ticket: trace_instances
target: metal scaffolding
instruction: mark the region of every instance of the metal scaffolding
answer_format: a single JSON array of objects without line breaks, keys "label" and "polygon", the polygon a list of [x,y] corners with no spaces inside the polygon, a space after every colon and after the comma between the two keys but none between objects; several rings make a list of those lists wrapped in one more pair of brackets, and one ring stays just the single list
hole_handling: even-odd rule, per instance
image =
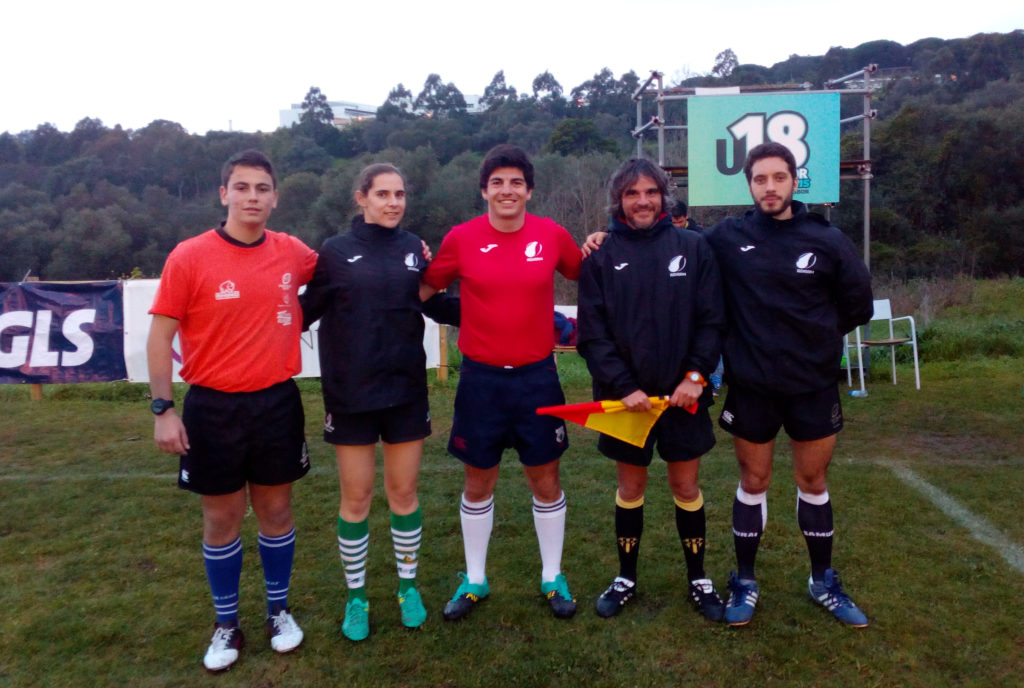
[{"label": "metal scaffolding", "polygon": [[[738,95],[756,93],[765,95],[807,93],[837,93],[841,96],[862,96],[863,113],[839,120],[840,125],[863,121],[861,156],[857,159],[840,161],[840,180],[861,180],[863,191],[863,251],[865,264],[870,268],[870,192],[873,175],[870,153],[870,122],[878,114],[871,106],[872,87],[871,78],[878,70],[877,64],[871,64],[858,71],[826,82],[821,90],[812,90],[810,83],[767,86],[749,86],[735,87],[728,93],[721,89],[708,89],[718,95]],[[636,104],[636,126],[631,133],[637,142],[636,155],[641,156],[644,136],[648,130],[655,129],[657,134],[658,164],[684,185],[688,176],[687,164],[665,164],[665,135],[667,131],[677,130],[687,134],[687,123],[671,124],[666,121],[665,104],[671,101],[685,101],[693,97],[700,97],[702,89],[677,87],[666,89],[663,83],[663,73],[653,70],[650,77],[631,96]],[[644,121],[644,102],[654,102],[656,112]],[[861,79],[864,83],[857,88],[838,89],[838,85]]]}]

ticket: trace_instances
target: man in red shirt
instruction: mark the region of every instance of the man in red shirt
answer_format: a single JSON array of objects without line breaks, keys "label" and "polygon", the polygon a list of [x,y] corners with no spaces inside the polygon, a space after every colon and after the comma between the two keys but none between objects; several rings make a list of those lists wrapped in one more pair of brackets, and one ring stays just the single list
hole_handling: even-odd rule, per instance
[{"label": "man in red shirt", "polygon": [[533,515],[542,558],[541,589],[557,618],[570,618],[577,608],[561,570],[566,504],[559,478],[559,458],[568,446],[564,421],[535,413],[536,407],[563,404],[564,400],[553,358],[554,271],[574,280],[578,278],[582,255],[567,231],[552,221],[525,212],[533,190],[533,165],[521,148],[501,144],[487,153],[480,170],[481,195],[488,205],[488,213],[453,228],[445,237],[437,255],[424,275],[424,292],[445,288],[458,277],[462,307],[459,347],[463,357],[448,451],[464,463],[465,479],[460,511],[467,571],[443,614],[447,620],[462,619],[490,592],[485,572],[487,550],[494,519],[493,495],[503,449],[516,448],[533,495]]},{"label": "man in red shirt", "polygon": [[[259,524],[259,550],[267,587],[267,630],[273,650],[282,653],[297,648],[304,635],[290,614],[287,599],[295,542],[290,485],[309,470],[301,400],[292,376],[301,371],[300,338],[303,318],[296,291],[311,278],[317,255],[296,238],[266,229],[266,222],[277,201],[276,181],[270,161],[258,151],[246,151],[231,158],[222,169],[221,203],[227,207],[227,219],[221,226],[180,243],[168,257],[153,306],[147,349],[156,443],[162,451],[180,455],[179,487],[201,494],[203,521],[203,555],[218,622],[203,662],[209,671],[227,670],[237,659],[244,639],[238,622],[238,590],[242,564],[241,523],[250,502]],[[176,334],[180,340],[183,360],[181,375],[190,385],[181,418],[173,409],[172,344]]]}]

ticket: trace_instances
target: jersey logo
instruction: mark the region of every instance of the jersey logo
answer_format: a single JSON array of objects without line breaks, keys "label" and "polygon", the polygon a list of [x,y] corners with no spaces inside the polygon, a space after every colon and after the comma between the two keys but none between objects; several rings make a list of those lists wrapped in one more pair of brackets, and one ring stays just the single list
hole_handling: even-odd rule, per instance
[{"label": "jersey logo", "polygon": [[528,262],[543,261],[542,253],[543,249],[541,242],[533,241],[526,246],[525,253]]},{"label": "jersey logo", "polygon": [[234,281],[226,280],[218,286],[218,291],[215,295],[216,300],[236,299],[240,298],[240,292],[236,289]]},{"label": "jersey logo", "polygon": [[497,244],[492,243],[490,244],[489,244],[485,247],[481,247],[480,250],[482,253],[486,253],[497,247]]},{"label": "jersey logo", "polygon": [[362,258],[362,255],[357,255],[353,257],[346,260],[350,263],[354,263],[356,262]]},{"label": "jersey logo", "polygon": [[411,252],[405,255],[404,262],[408,270],[414,271],[418,271],[418,256],[414,253]]},{"label": "jersey logo", "polygon": [[290,295],[292,277],[292,273],[284,273],[281,278],[281,282],[278,286],[281,291],[282,304],[278,305],[287,307],[291,304]]},{"label": "jersey logo", "polygon": [[801,255],[797,260],[795,264],[798,273],[809,274],[814,274],[813,266],[816,264],[816,258],[815,254],[811,252],[808,252]]},{"label": "jersey logo", "polygon": [[625,268],[630,263],[626,262],[621,263],[621,264],[613,266],[616,271],[619,271]]},{"label": "jersey logo", "polygon": [[677,255],[668,263],[668,272],[671,277],[682,276],[686,276],[685,269],[687,262],[685,256],[681,255]]},{"label": "jersey logo", "polygon": [[748,245],[746,246],[740,247],[740,251],[743,252],[747,252],[754,249],[756,247],[752,245]]},{"label": "jersey logo", "polygon": [[286,327],[292,325],[292,312],[289,310],[279,310],[276,315],[276,319],[279,324]]}]

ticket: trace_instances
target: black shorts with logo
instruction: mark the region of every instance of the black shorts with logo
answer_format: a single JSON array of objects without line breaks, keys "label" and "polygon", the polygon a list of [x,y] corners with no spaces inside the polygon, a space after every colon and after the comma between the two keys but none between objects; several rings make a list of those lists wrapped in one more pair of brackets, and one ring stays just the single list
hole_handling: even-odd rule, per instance
[{"label": "black shorts with logo", "polygon": [[820,390],[802,394],[789,396],[765,395],[731,383],[719,422],[721,428],[742,439],[759,444],[767,443],[775,438],[780,428],[785,428],[787,434],[793,441],[804,442],[818,440],[837,434],[843,428],[843,417],[838,388],[835,384]]},{"label": "black shorts with logo", "polygon": [[464,463],[480,469],[488,469],[499,465],[504,448],[517,449],[521,463],[527,466],[544,465],[560,457],[569,446],[564,420],[555,417],[536,415],[537,407],[560,405],[566,403],[552,354],[544,359],[520,367],[506,368],[491,366],[463,357],[454,407],[453,425],[448,447],[449,452]]},{"label": "black shorts with logo", "polygon": [[221,495],[236,492],[249,483],[264,485],[278,485],[292,482],[309,472],[310,464],[304,433],[304,415],[299,391],[293,379],[289,379],[262,390],[230,393],[195,385],[186,393],[182,418],[191,448],[180,458],[179,487],[204,495]]},{"label": "black shorts with logo", "polygon": [[347,413],[340,413],[327,409],[324,426],[324,440],[330,444],[348,446],[376,444],[378,439],[391,445],[423,439],[431,434],[431,427],[428,398],[425,396],[420,399],[393,407],[363,412]]}]

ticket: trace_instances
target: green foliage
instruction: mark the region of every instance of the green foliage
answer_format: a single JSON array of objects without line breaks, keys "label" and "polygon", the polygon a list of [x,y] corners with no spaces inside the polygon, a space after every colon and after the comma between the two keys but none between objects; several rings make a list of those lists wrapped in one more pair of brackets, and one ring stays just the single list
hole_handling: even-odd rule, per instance
[{"label": "green foliage", "polygon": [[597,131],[597,127],[593,119],[568,118],[561,121],[552,132],[548,147],[550,151],[564,156],[569,155],[583,155],[588,153],[617,152],[617,146],[614,140],[601,136]]}]

